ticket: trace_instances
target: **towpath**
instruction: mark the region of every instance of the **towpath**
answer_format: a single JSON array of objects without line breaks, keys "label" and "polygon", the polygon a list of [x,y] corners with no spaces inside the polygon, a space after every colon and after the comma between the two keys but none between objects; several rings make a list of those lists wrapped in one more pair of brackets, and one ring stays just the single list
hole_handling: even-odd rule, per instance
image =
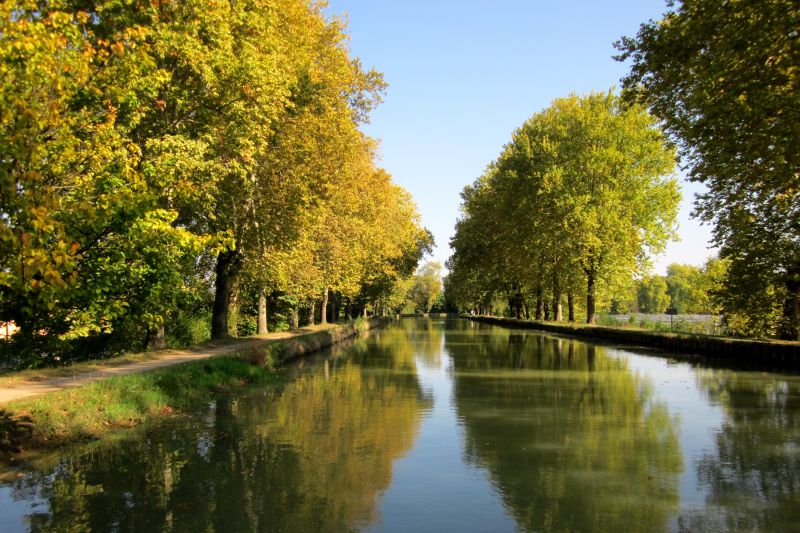
[{"label": "towpath", "polygon": [[166,350],[75,365],[74,367],[66,367],[36,371],[24,371],[0,376],[0,404],[24,398],[80,386],[93,381],[157,369],[187,362],[205,359],[215,356],[234,352],[251,347],[305,335],[335,327],[334,323],[304,327],[298,330],[271,333],[267,335],[229,341],[219,344],[211,343],[182,350]]}]

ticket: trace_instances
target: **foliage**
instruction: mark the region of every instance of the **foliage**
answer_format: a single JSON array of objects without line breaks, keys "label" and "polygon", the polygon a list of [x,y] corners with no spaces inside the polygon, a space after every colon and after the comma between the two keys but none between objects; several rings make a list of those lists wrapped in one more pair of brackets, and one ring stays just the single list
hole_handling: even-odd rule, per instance
[{"label": "foliage", "polygon": [[671,4],[663,20],[644,23],[635,38],[625,37],[617,45],[621,60],[632,60],[631,71],[623,81],[627,100],[645,103],[664,124],[667,130],[681,145],[691,179],[705,184],[709,190],[696,200],[697,215],[715,224],[714,237],[722,258],[731,263],[720,295],[726,313],[750,317],[762,332],[773,332],[786,339],[800,339],[800,166],[796,140],[800,137],[800,90],[798,86],[800,7],[794,0],[733,1],[693,0]]},{"label": "foliage", "polygon": [[667,279],[662,276],[649,276],[642,279],[638,285],[637,300],[639,311],[645,313],[663,313],[670,304],[670,296],[668,293],[668,286]]},{"label": "foliage", "polygon": [[411,274],[430,242],[409,195],[375,164],[375,143],[359,130],[386,87],[379,73],[365,69],[349,54],[343,22],[324,16],[322,3],[291,0],[240,2],[85,2],[77,0],[49,3],[16,0],[0,6],[0,225],[0,321],[12,321],[20,327],[12,348],[23,366],[39,366],[80,353],[103,355],[141,346],[165,332],[169,346],[205,338],[196,321],[211,314],[211,336],[228,335],[228,310],[236,304],[247,307],[254,295],[283,291],[299,306],[308,306],[326,287],[375,305],[402,278]]},{"label": "foliage", "polygon": [[413,283],[409,292],[409,297],[416,305],[417,309],[423,312],[430,312],[433,305],[436,300],[442,292],[442,264],[432,261],[424,264],[419,268],[413,278]]},{"label": "foliage", "polygon": [[501,155],[473,185],[464,188],[462,210],[451,245],[455,252],[448,262],[448,298],[464,307],[480,310],[492,309],[495,298],[504,297],[515,317],[534,315],[536,319],[560,318],[566,294],[570,320],[574,320],[579,296],[585,296],[587,322],[593,321],[597,303],[605,304],[618,294],[626,291],[634,274],[647,268],[647,254],[660,251],[673,230],[679,194],[676,181],[670,175],[674,167],[674,153],[652,119],[640,106],[625,106],[612,92],[559,98],[548,108],[530,118],[513,136]]},{"label": "foliage", "polygon": [[201,314],[189,312],[177,312],[173,318],[165,323],[166,333],[170,348],[175,348],[196,345],[210,340],[210,313]]},{"label": "foliage", "polygon": [[251,336],[256,334],[256,317],[249,315],[239,315],[237,323],[237,336],[242,337]]}]

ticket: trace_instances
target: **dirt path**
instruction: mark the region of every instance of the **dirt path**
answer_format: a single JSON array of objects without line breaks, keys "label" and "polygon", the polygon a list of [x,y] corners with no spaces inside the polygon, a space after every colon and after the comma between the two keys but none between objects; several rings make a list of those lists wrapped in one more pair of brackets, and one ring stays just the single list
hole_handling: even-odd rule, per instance
[{"label": "dirt path", "polygon": [[329,324],[324,326],[319,325],[308,327],[292,332],[278,332],[262,337],[244,339],[217,346],[208,346],[179,350],[166,350],[154,353],[152,357],[146,360],[113,364],[113,360],[109,360],[110,365],[86,369],[77,367],[72,375],[66,376],[61,375],[43,378],[39,376],[28,379],[0,382],[0,404],[28,397],[62,390],[67,388],[80,386],[93,381],[152,370],[191,361],[206,359],[214,356],[230,353],[251,347],[309,334],[334,327]]}]

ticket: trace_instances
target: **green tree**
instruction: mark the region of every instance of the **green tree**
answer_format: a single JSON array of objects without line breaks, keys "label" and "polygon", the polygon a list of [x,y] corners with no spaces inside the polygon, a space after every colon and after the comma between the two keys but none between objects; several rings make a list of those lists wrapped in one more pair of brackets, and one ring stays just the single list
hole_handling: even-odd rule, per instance
[{"label": "green tree", "polygon": [[545,131],[551,135],[539,135],[540,142],[558,146],[552,172],[556,188],[564,192],[557,197],[569,205],[572,241],[579,251],[579,262],[586,275],[587,322],[594,322],[596,284],[600,279],[609,285],[626,278],[628,273],[640,267],[648,252],[659,252],[672,234],[680,195],[675,178],[668,175],[674,170],[674,152],[666,143],[653,118],[640,107],[626,107],[614,94],[597,94],[581,98],[575,96],[557,101],[546,113]]},{"label": "green tree", "polygon": [[670,304],[670,296],[668,293],[668,283],[664,276],[659,276],[658,275],[645,277],[639,282],[637,290],[637,300],[639,311],[645,313],[663,313]]},{"label": "green tree", "polygon": [[68,342],[92,337],[93,343],[83,343],[75,353],[109,350],[103,343],[114,330],[129,328],[139,343],[145,339],[138,324],[157,329],[163,325],[164,308],[177,303],[186,286],[185,278],[193,269],[193,258],[208,240],[174,224],[178,212],[161,202],[163,190],[150,187],[142,167],[143,149],[131,140],[164,78],[150,56],[151,29],[103,4],[90,11],[65,3],[5,2],[0,13],[0,68],[3,74],[0,89],[0,250],[0,320],[12,320],[22,327],[13,347],[17,356],[31,355],[28,364],[41,364],[54,354],[70,355]]},{"label": "green tree", "polygon": [[675,263],[668,266],[666,280],[672,307],[677,309],[678,313],[710,313],[711,308],[709,298],[709,287],[704,270],[700,267]]},{"label": "green tree", "polygon": [[[655,123],[641,106],[624,106],[612,92],[562,98],[528,120],[516,131],[501,155],[474,184],[464,189],[462,211],[451,246],[455,251],[448,264],[452,278],[449,289],[455,302],[471,301],[478,308],[486,308],[498,293],[506,296],[512,316],[534,315],[535,319],[561,319],[563,298],[566,292],[569,320],[575,320],[575,295],[585,295],[587,322],[593,322],[598,299],[610,301],[615,294],[627,291],[633,274],[645,270],[649,253],[660,251],[672,233],[680,194],[672,172],[675,162],[674,153]],[[527,302],[536,301],[533,314]]]},{"label": "green tree", "polygon": [[626,37],[617,43],[620,60],[632,60],[631,71],[623,80],[627,100],[647,104],[673,137],[680,141],[691,179],[705,184],[709,190],[698,197],[696,205],[698,216],[714,223],[714,240],[720,248],[720,256],[731,262],[726,279],[725,313],[764,314],[765,308],[780,308],[780,318],[763,329],[762,333],[776,332],[783,339],[800,339],[800,209],[800,151],[796,150],[800,132],[800,90],[798,86],[800,7],[795,0],[731,1],[689,0],[670,4],[664,19],[643,24],[635,38]]},{"label": "green tree", "polygon": [[329,288],[366,303],[390,292],[391,283],[411,274],[427,241],[411,198],[374,164],[376,143],[359,130],[385,86],[379,73],[363,69],[347,48],[343,22],[325,16],[322,3],[291,0],[240,2],[132,2],[71,0],[56,2],[3,2],[0,15],[0,320],[17,322],[32,362],[74,347],[86,354],[166,344],[165,324],[184,324],[211,311],[211,335],[219,338],[236,329],[228,320],[229,308],[257,309],[259,330],[265,331],[265,296],[279,292],[295,311]]},{"label": "green tree", "polygon": [[410,291],[410,296],[418,308],[424,312],[429,312],[438,296],[442,291],[442,264],[430,261],[420,266],[413,278],[413,284]]}]

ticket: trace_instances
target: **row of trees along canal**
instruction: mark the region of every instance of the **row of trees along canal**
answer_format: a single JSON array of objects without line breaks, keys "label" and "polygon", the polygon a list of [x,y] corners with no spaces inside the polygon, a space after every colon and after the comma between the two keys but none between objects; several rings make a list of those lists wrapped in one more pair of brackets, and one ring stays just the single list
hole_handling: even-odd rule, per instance
[{"label": "row of trees along canal", "polygon": [[133,349],[195,342],[209,336],[219,339],[237,331],[236,316],[253,316],[239,321],[238,332],[266,332],[268,301],[278,304],[271,316],[296,325],[302,312],[311,323],[333,314],[361,312],[370,304],[377,313],[389,306],[395,284],[412,274],[420,257],[433,243],[409,195],[374,163],[376,143],[358,130],[385,89],[380,73],[364,70],[347,49],[343,23],[325,17],[320,3],[292,0],[237,2],[67,2],[5,2],[0,9],[0,318],[21,328],[4,347],[22,364],[31,365]]},{"label": "row of trees along canal", "polygon": [[[671,174],[675,160],[671,145],[676,145],[690,180],[703,183],[708,190],[695,199],[695,215],[713,226],[713,242],[719,249],[720,263],[705,266],[718,280],[708,292],[732,333],[800,339],[800,196],[800,90],[797,73],[800,68],[800,5],[790,0],[768,0],[752,3],[701,0],[671,3],[663,20],[644,23],[636,37],[621,39],[616,45],[621,53],[617,60],[631,60],[631,71],[623,80],[622,98],[601,94],[561,99],[526,121],[487,172],[463,192],[463,215],[456,226],[447,289],[449,299],[467,308],[486,309],[494,296],[504,295],[514,315],[520,316],[533,304],[535,318],[543,318],[545,302],[550,301],[555,319],[561,319],[562,296],[566,295],[571,320],[579,310],[591,322],[598,305],[607,306],[633,278],[645,275],[648,254],[659,251],[672,235],[679,193]],[[585,309],[576,301],[585,296]]]}]

